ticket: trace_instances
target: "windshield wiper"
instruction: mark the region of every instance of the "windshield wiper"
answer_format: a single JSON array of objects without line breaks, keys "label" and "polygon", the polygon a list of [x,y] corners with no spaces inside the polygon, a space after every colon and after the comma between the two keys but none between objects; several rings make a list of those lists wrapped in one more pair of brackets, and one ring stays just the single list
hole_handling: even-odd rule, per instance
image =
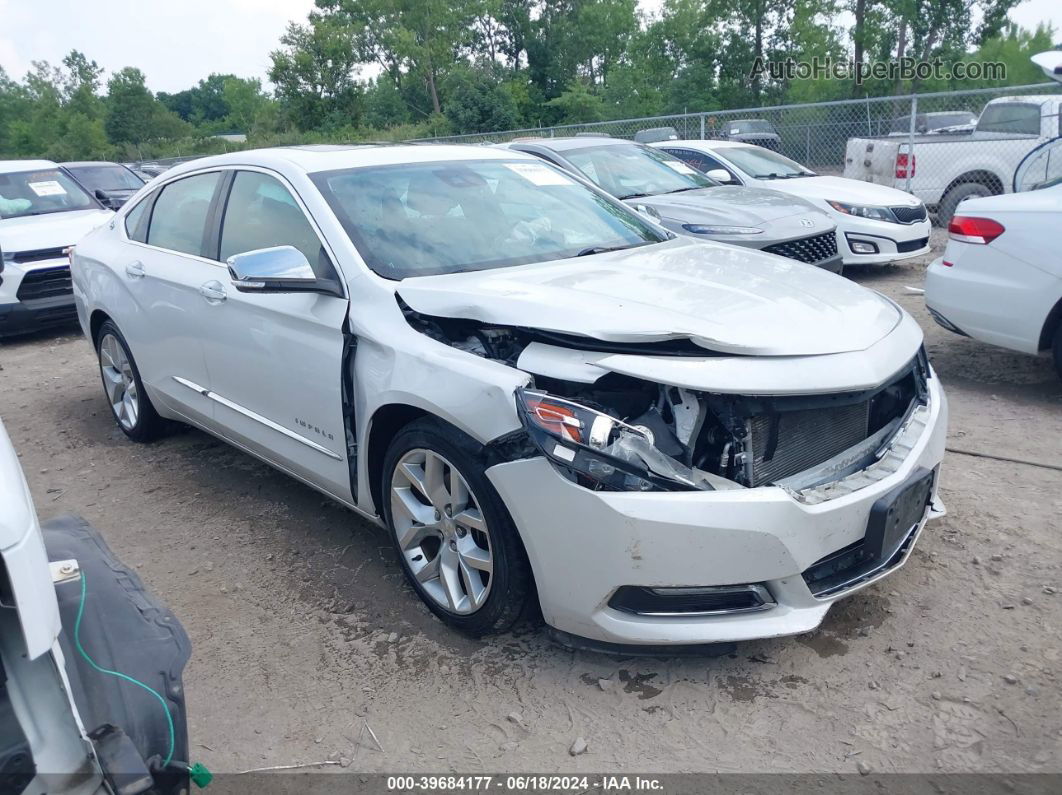
[{"label": "windshield wiper", "polygon": [[579,251],[575,256],[579,257],[617,251],[623,250],[641,245],[645,245],[647,243],[638,243],[636,244],[626,244],[614,246],[593,246],[585,248]]},{"label": "windshield wiper", "polygon": [[643,192],[637,192],[623,195],[617,197],[621,200],[625,200],[637,198],[647,197],[651,195],[651,194]]},{"label": "windshield wiper", "polygon": [[665,192],[665,194],[671,194],[704,188],[705,187],[714,187],[712,186],[691,186],[679,188]]}]

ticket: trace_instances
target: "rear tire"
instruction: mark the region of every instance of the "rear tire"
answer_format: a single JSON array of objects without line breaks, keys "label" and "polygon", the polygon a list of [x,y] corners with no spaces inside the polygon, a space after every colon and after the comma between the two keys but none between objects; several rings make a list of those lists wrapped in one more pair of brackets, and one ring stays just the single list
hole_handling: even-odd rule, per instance
[{"label": "rear tire", "polygon": [[452,427],[432,417],[411,422],[394,437],[386,453],[382,475],[382,513],[406,579],[432,612],[447,624],[473,637],[507,631],[523,616],[533,590],[529,562],[515,526],[500,497],[486,476],[481,445]]},{"label": "rear tire", "polygon": [[984,197],[996,195],[992,189],[982,183],[965,183],[953,187],[945,194],[938,207],[937,213],[938,225],[946,229],[955,214],[960,203],[967,199]]},{"label": "rear tire", "polygon": [[1062,380],[1062,324],[1060,324],[1055,333],[1052,348],[1053,358],[1057,374]]},{"label": "rear tire", "polygon": [[96,340],[96,347],[102,382],[112,416],[125,435],[134,441],[143,443],[157,439],[167,430],[167,423],[155,410],[145,390],[137,367],[123,335],[112,321],[106,320],[100,328]]}]

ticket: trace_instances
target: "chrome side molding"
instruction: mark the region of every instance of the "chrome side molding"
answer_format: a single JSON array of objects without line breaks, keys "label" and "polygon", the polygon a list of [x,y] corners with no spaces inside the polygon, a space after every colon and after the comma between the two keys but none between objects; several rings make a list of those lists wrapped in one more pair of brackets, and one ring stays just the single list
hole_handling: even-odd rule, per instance
[{"label": "chrome side molding", "polygon": [[171,377],[178,383],[267,427],[337,461],[342,461],[343,457],[323,446],[290,430],[283,426],[189,380],[175,375]]}]

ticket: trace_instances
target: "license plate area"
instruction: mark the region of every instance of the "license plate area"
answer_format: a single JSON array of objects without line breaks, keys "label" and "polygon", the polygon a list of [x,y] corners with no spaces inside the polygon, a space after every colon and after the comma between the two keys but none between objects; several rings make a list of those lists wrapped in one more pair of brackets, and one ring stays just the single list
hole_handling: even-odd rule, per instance
[{"label": "license plate area", "polygon": [[921,522],[929,506],[935,474],[932,470],[918,468],[907,480],[878,499],[872,507],[864,540],[864,551],[876,561],[885,561],[896,551],[917,524]]},{"label": "license plate area", "polygon": [[909,551],[914,529],[924,518],[928,510],[936,475],[935,471],[919,468],[902,483],[875,501],[871,509],[864,537],[851,545],[828,555],[805,570],[802,576],[815,597],[824,598],[852,588],[900,563]]}]

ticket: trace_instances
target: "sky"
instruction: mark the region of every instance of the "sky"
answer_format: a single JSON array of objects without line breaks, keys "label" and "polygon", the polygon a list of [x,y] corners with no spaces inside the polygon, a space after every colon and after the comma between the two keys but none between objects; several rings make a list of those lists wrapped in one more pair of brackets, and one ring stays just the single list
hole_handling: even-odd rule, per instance
[{"label": "sky", "polygon": [[[58,64],[71,49],[78,49],[111,73],[131,64],[144,72],[151,90],[174,92],[190,87],[211,73],[231,73],[244,77],[260,77],[268,86],[269,53],[276,48],[289,21],[303,22],[314,0],[181,0],[177,2],[158,0],[105,0],[99,3],[82,0],[0,0],[0,64],[12,77],[21,78],[36,59]],[[1058,0],[1025,0],[1011,12],[1011,19],[1024,27],[1033,28],[1040,22],[1050,22],[1062,39],[1062,3]],[[658,10],[662,0],[640,0],[643,10]]]}]

